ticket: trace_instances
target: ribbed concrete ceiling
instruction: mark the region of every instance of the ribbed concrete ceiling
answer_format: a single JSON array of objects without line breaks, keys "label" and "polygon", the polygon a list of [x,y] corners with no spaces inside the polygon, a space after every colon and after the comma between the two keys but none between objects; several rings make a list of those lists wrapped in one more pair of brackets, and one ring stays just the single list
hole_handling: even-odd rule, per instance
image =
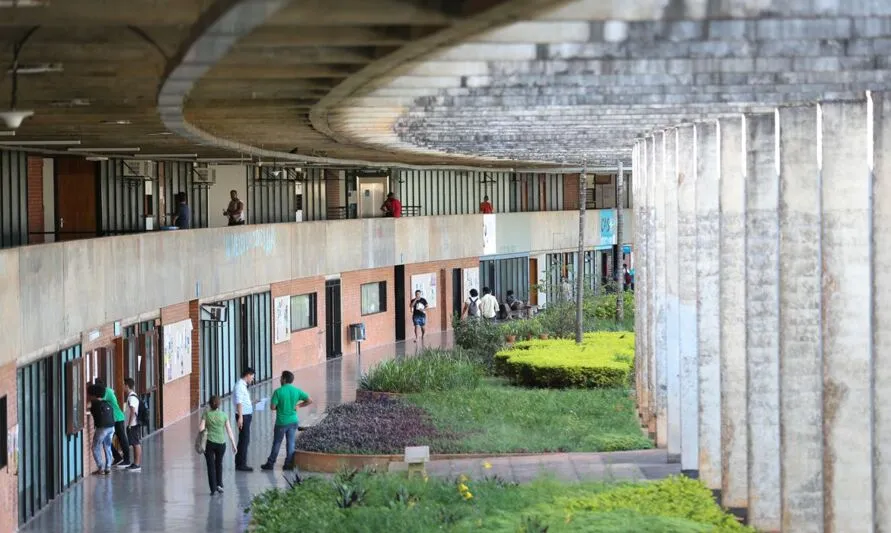
[{"label": "ribbed concrete ceiling", "polygon": [[[825,98],[854,98],[866,90],[888,90],[891,68],[891,2],[864,0],[360,0],[142,0],[123,3],[100,0],[56,0],[44,8],[0,8],[0,42],[11,62],[13,45],[35,26],[40,26],[22,47],[21,64],[62,63],[64,72],[20,76],[19,107],[36,109],[14,139],[80,138],[86,146],[141,146],[144,152],[180,152],[222,157],[242,152],[386,162],[516,165],[515,161],[566,162],[610,165],[628,157],[632,139],[653,129],[723,114]],[[11,82],[8,75],[0,83],[0,107],[5,107]],[[125,126],[102,123],[117,119],[131,122]],[[177,135],[157,135],[168,129]]]}]

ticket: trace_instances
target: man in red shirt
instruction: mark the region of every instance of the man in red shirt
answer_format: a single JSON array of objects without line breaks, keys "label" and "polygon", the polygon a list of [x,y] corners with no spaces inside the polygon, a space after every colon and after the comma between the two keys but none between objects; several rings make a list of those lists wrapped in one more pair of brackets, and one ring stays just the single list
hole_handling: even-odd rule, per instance
[{"label": "man in red shirt", "polygon": [[402,203],[396,198],[394,192],[388,193],[386,201],[382,204],[381,209],[384,213],[384,217],[390,217],[399,218],[402,214]]},{"label": "man in red shirt", "polygon": [[489,200],[488,195],[484,196],[484,201],[480,204],[479,209],[480,209],[480,213],[485,214],[493,214],[493,207]]}]

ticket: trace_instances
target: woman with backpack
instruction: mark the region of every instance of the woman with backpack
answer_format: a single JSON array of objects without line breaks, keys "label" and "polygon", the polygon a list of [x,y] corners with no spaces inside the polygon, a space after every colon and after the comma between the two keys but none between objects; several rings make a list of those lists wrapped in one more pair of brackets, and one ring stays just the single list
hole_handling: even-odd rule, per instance
[{"label": "woman with backpack", "polygon": [[88,386],[87,393],[91,403],[90,411],[95,426],[92,443],[93,454],[97,465],[97,469],[92,475],[109,475],[113,461],[112,446],[112,438],[115,428],[115,420],[113,408],[104,398],[106,391],[103,386],[93,384]]},{"label": "woman with backpack", "polygon": [[222,477],[222,463],[226,448],[226,437],[227,434],[233,450],[237,455],[237,448],[228,415],[220,410],[220,397],[214,394],[208,402],[209,409],[203,415],[199,427],[199,432],[205,432],[206,438],[206,443],[204,447],[204,453],[206,461],[209,487],[212,495],[223,492]]}]

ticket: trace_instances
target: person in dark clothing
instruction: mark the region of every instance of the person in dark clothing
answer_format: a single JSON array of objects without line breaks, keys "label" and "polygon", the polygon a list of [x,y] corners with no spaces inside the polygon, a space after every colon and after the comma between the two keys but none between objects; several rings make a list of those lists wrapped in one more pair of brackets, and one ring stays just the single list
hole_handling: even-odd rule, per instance
[{"label": "person in dark clothing", "polygon": [[174,221],[174,225],[180,229],[191,229],[191,222],[192,216],[190,207],[187,203],[187,198],[185,192],[181,192],[176,195],[177,199],[176,215]]},{"label": "person in dark clothing", "polygon": [[114,456],[114,460],[113,467],[122,469],[131,467],[130,458],[130,446],[125,421],[125,416],[123,411],[112,388],[107,386],[102,379],[97,379],[93,382],[104,390],[104,394],[103,399],[111,405],[114,413],[115,424],[114,425],[114,436],[117,438],[120,451],[113,447],[112,452]]}]

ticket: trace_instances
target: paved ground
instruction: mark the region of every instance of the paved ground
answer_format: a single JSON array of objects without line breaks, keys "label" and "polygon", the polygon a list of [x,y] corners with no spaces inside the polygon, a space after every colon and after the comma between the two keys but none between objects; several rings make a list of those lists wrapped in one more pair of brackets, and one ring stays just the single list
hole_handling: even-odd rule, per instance
[{"label": "paved ground", "polygon": [[[255,494],[273,487],[287,487],[280,472],[236,473],[233,468],[231,450],[227,451],[224,463],[225,494],[211,497],[207,486],[204,459],[193,452],[193,442],[197,432],[198,414],[185,418],[144,441],[144,470],[140,473],[115,472],[108,478],[90,477],[60,496],[19,531],[55,533],[91,533],[134,532],[159,533],[236,532],[245,530],[245,509]],[[428,471],[435,475],[465,474],[477,478],[496,474],[505,480],[526,481],[545,471],[567,480],[592,479],[651,479],[678,472],[677,465],[666,465],[665,455],[661,450],[612,454],[560,454],[547,457],[490,458],[491,469],[482,468],[485,460],[436,461],[430,464]],[[414,350],[414,343],[363,353],[361,362],[353,355],[296,372],[296,383],[319,397],[325,396],[330,404],[353,400],[355,388],[354,380],[359,368],[366,368],[375,361]],[[255,414],[253,439],[249,454],[249,464],[257,467],[263,462],[271,444],[272,419],[268,411]],[[325,408],[324,402],[301,411],[301,424],[310,424],[319,419]],[[255,397],[269,396],[273,384],[267,383],[253,388]],[[450,340],[431,337],[427,346],[439,345]],[[86,467],[93,468],[91,456]]]}]

